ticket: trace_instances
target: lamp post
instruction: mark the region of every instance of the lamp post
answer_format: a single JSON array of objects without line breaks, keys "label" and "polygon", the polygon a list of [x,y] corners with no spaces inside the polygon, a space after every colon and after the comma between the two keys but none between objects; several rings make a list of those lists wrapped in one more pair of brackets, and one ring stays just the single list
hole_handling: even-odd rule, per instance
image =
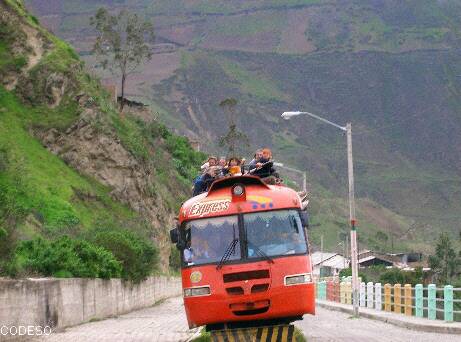
[{"label": "lamp post", "polygon": [[299,170],[291,167],[286,166],[282,163],[276,162],[274,162],[274,166],[281,167],[286,169],[292,172],[298,173],[302,175],[303,179],[302,188],[305,193],[307,190],[307,176],[306,171]]},{"label": "lamp post", "polygon": [[355,207],[354,185],[353,166],[352,143],[351,123],[347,123],[345,127],[337,124],[311,113],[307,112],[294,111],[292,112],[283,112],[282,117],[287,120],[294,116],[305,115],[312,117],[346,132],[347,148],[348,173],[349,195],[349,216],[351,229],[350,233],[351,241],[351,257],[352,275],[353,309],[355,318],[359,316],[359,292],[358,269],[358,260],[357,241]]}]

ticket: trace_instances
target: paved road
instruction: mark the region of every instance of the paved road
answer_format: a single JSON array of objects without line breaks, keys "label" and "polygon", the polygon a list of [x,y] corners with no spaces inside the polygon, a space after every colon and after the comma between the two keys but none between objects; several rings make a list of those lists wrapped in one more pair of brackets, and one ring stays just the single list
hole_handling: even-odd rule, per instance
[{"label": "paved road", "polygon": [[[54,333],[48,337],[40,339],[36,342],[110,342],[114,341],[121,342],[166,342],[187,341],[197,330],[188,330],[181,297],[177,297],[168,300],[161,304],[114,318],[85,324],[68,329],[60,333]],[[458,335],[423,333],[398,327],[378,321],[362,318],[353,320],[348,314],[317,307],[315,316],[305,315],[303,320],[295,324],[303,331],[309,342],[331,342],[354,341],[379,342],[383,341],[402,342],[461,342],[461,337]]]},{"label": "paved road", "polygon": [[304,320],[295,323],[303,332],[307,338],[308,342],[343,342],[341,341],[376,342],[388,341],[397,342],[457,342],[461,341],[461,335],[427,333],[410,330],[382,322],[363,318],[356,319],[350,318],[350,315],[317,307],[315,316],[305,315]]},{"label": "paved road", "polygon": [[63,333],[53,333],[49,336],[38,340],[40,342],[114,342],[114,341],[121,342],[168,342],[187,341],[197,330],[189,330],[187,325],[181,296],[166,300],[161,304],[114,318],[96,322],[89,323],[66,329]]}]

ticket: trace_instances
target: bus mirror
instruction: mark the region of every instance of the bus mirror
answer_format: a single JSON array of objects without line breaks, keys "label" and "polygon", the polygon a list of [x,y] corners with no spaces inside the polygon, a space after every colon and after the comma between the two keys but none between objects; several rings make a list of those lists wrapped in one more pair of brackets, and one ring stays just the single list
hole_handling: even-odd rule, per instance
[{"label": "bus mirror", "polygon": [[179,233],[178,228],[174,228],[170,230],[170,236],[171,242],[177,244],[179,241]]},{"label": "bus mirror", "polygon": [[309,220],[307,211],[300,211],[300,217],[303,228],[304,227],[308,228],[309,226]]}]

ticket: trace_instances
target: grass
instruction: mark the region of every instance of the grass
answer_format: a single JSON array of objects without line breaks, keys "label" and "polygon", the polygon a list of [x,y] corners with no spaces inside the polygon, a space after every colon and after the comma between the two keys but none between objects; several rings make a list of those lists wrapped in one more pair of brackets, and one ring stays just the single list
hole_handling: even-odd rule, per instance
[{"label": "grass", "polygon": [[272,80],[247,70],[240,65],[223,57],[218,57],[217,61],[221,66],[228,77],[238,82],[242,93],[255,97],[259,100],[268,101],[281,100],[286,98],[287,96],[279,90]]},{"label": "grass", "polygon": [[[1,177],[3,188],[18,192],[15,199],[27,212],[34,212],[36,216],[41,218],[45,227],[52,232],[62,226],[81,224],[85,227],[89,227],[105,218],[115,223],[117,219],[126,220],[138,216],[126,207],[112,200],[109,195],[110,189],[103,186],[93,180],[79,174],[70,168],[59,158],[50,153],[34,138],[30,136],[27,130],[27,122],[33,122],[40,114],[38,109],[32,110],[32,116],[30,110],[19,102],[15,96],[0,88],[0,107],[3,111],[0,117],[0,149],[8,150],[9,168]],[[88,194],[95,199],[89,203],[78,199],[76,192]],[[15,184],[17,176],[21,178],[20,187]]]}]

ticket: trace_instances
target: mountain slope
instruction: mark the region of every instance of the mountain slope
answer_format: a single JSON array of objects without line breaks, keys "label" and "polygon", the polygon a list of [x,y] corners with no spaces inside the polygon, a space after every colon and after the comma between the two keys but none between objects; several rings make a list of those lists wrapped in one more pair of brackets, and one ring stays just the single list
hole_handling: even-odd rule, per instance
[{"label": "mountain slope", "polygon": [[[362,202],[360,215],[362,243],[391,250],[391,239],[407,245],[399,248],[428,249],[438,230],[459,231],[461,192],[460,159],[461,96],[460,31],[461,6],[457,0],[427,1],[293,0],[271,1],[182,1],[106,0],[87,2],[55,2],[35,1],[31,3],[44,22],[66,39],[75,43],[80,53],[103,77],[113,81],[110,75],[102,73],[90,54],[92,35],[87,23],[97,6],[107,6],[114,10],[126,6],[154,19],[158,37],[155,58],[129,80],[128,90],[129,96],[147,98],[159,112],[161,119],[178,132],[200,140],[204,146],[214,146],[225,130],[224,115],[217,104],[224,98],[232,96],[239,100],[237,124],[249,134],[253,148],[264,144],[274,148],[277,159],[289,165],[308,170],[312,191],[313,219],[319,226],[313,232],[314,241],[318,242],[320,233],[328,236],[326,248],[334,248],[346,230],[347,205],[344,200],[346,193],[346,167],[344,139],[334,128],[304,117],[288,122],[280,120],[280,114],[287,110],[309,110],[341,124],[352,121],[357,192]],[[386,244],[376,238],[379,228],[389,236]],[[210,147],[210,152],[221,152],[217,147]]]},{"label": "mountain slope", "polygon": [[0,232],[2,236],[0,272],[19,241],[40,236],[50,240],[63,235],[91,240],[94,235],[104,231],[116,232],[129,230],[158,248],[160,256],[160,268],[167,272],[170,249],[167,233],[181,202],[189,193],[189,178],[204,157],[192,150],[185,139],[173,135],[162,125],[155,121],[144,122],[137,118],[136,113],[127,113],[121,117],[103,87],[85,72],[84,66],[71,47],[39,26],[37,19],[27,12],[20,1],[1,1],[0,6],[0,77],[2,81],[0,89]]}]

